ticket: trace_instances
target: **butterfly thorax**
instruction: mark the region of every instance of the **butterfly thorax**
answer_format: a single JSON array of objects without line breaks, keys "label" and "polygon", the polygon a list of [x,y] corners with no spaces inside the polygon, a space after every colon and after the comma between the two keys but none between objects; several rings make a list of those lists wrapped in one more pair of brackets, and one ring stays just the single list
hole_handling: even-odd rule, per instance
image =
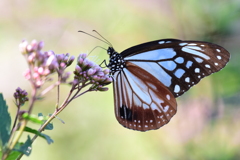
[{"label": "butterfly thorax", "polygon": [[122,54],[117,53],[112,47],[109,47],[107,53],[108,51],[108,53],[110,56],[109,64],[106,66],[110,69],[112,76],[115,72],[119,71],[124,70],[122,69],[126,67],[126,63],[121,55]]}]

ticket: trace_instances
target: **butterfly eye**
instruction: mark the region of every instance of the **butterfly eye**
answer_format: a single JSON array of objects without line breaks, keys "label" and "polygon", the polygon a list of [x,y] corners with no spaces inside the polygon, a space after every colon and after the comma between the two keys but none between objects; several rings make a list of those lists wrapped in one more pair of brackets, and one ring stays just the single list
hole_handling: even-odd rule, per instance
[{"label": "butterfly eye", "polygon": [[108,55],[111,55],[115,52],[113,48],[111,47],[109,47],[107,51]]},{"label": "butterfly eye", "polygon": [[132,47],[119,54],[115,52],[113,48],[109,47],[108,52],[110,55],[110,62],[108,66],[111,70],[113,78],[115,113],[118,122],[127,128],[140,131],[144,131],[157,129],[168,123],[175,114],[177,110],[177,104],[175,98],[183,94],[203,78],[222,69],[227,63],[229,61],[230,55],[227,50],[218,45],[206,42],[194,41],[184,41],[173,39],[165,39],[161,40],[149,42]]}]

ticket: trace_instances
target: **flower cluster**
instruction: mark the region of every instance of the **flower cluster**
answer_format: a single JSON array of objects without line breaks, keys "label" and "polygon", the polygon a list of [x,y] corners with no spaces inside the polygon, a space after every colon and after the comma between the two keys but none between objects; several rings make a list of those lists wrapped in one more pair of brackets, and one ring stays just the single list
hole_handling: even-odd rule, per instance
[{"label": "flower cluster", "polygon": [[40,50],[43,48],[44,44],[42,41],[38,42],[34,39],[30,44],[26,41],[22,41],[22,42],[19,46],[20,50],[22,53],[26,58],[29,65],[29,67],[24,74],[25,78],[29,80],[38,88],[40,88],[44,83],[47,79],[47,76],[55,72],[57,72],[58,73],[61,78],[62,76],[61,82],[66,82],[66,81],[70,74],[69,73],[65,73],[64,70],[70,65],[71,65],[74,60],[74,56],[69,57],[69,54],[60,54],[56,55],[53,51],[50,51],[44,52]]},{"label": "flower cluster", "polygon": [[25,102],[29,100],[27,96],[29,94],[24,90],[22,90],[22,89],[18,87],[15,92],[14,95],[14,96],[17,106],[21,106],[25,104]]},{"label": "flower cluster", "polygon": [[77,64],[74,73],[75,76],[74,77],[73,85],[77,86],[77,85],[81,87],[87,85],[91,85],[90,90],[106,91],[109,89],[106,87],[104,87],[112,82],[112,78],[109,76],[110,70],[108,69],[103,70],[100,66],[86,59],[87,55],[85,54],[80,54],[77,59]]}]

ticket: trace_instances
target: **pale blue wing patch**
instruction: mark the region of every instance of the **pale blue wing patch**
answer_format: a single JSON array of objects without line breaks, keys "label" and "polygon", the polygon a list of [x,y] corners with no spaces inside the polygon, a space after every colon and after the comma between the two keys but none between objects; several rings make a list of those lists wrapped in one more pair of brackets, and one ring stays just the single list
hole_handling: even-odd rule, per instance
[{"label": "pale blue wing patch", "polygon": [[158,49],[150,51],[145,52],[130,56],[124,58],[124,60],[147,60],[145,61],[152,60],[160,60],[160,59],[162,60],[172,58],[176,55],[176,52],[171,48],[164,48],[162,49]]},{"label": "pale blue wing patch", "polygon": [[[132,63],[147,71],[151,74],[166,86],[169,87],[171,84],[172,77],[164,71],[165,70],[156,63],[154,62],[147,62],[149,63],[143,62],[138,62],[132,61],[134,62],[130,62]],[[176,68],[176,65],[172,64],[175,62],[171,62],[173,63],[168,65],[170,66],[166,66],[166,68],[170,69],[172,68]]]}]

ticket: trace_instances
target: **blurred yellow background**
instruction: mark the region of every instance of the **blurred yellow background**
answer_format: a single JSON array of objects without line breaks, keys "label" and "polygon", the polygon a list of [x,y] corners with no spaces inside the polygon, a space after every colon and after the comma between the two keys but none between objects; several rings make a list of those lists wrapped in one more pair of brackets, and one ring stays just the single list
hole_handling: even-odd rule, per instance
[{"label": "blurred yellow background", "polygon": [[[22,160],[50,160],[54,159],[61,160],[111,160],[126,160],[130,159],[145,160],[230,160],[240,160],[240,62],[240,0],[178,0],[103,0],[99,1],[87,0],[34,0],[2,0],[0,4],[0,66],[1,70],[0,89],[7,101],[12,118],[16,111],[12,95],[17,86],[30,91],[30,84],[23,78],[22,74],[28,66],[17,48],[19,44],[24,38],[30,42],[33,39],[45,41],[44,51],[53,50],[56,54],[69,53],[76,57],[80,53],[87,53],[97,46],[107,48],[107,45],[93,38],[76,31],[80,30],[93,34],[92,29],[96,30],[112,43],[115,49],[120,52],[134,45],[149,41],[166,38],[174,38],[186,40],[200,40],[212,42],[221,45],[231,53],[231,59],[227,66],[221,71],[203,80],[178,99],[178,112],[168,124],[158,130],[145,132],[139,132],[126,129],[119,124],[115,118],[114,112],[112,86],[108,92],[95,92],[89,93],[77,99],[66,108],[59,116],[66,124],[62,124],[58,119],[53,120],[54,130],[45,132],[55,141],[49,146],[44,139],[39,138],[34,142],[32,154],[28,157],[24,156]],[[53,112],[56,99],[56,91],[51,91],[43,101],[37,103],[34,109],[34,114],[41,112],[46,115]],[[92,57],[96,55],[98,64],[108,57],[106,51],[98,48],[91,53]],[[63,86],[61,95],[62,101],[68,93],[70,87]]]}]

